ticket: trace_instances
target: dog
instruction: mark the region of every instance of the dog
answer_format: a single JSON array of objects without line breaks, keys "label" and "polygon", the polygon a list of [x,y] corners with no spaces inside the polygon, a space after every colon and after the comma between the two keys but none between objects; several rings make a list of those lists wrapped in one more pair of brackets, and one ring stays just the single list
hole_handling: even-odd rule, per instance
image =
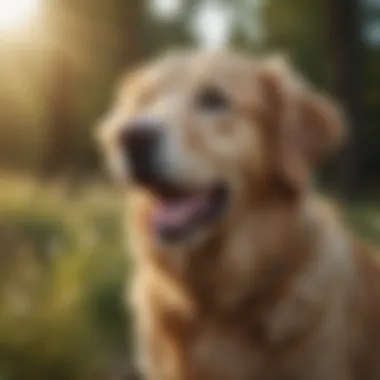
[{"label": "dog", "polygon": [[121,80],[113,105],[102,121],[100,139],[111,170],[129,189],[129,235],[134,265],[130,301],[135,311],[136,361],[143,377],[149,380],[380,380],[380,272],[369,249],[346,231],[339,215],[316,194],[311,185],[313,172],[345,140],[344,115],[335,102],[306,81],[286,58],[280,55],[251,56],[232,51],[195,51],[171,52],[146,65]]}]

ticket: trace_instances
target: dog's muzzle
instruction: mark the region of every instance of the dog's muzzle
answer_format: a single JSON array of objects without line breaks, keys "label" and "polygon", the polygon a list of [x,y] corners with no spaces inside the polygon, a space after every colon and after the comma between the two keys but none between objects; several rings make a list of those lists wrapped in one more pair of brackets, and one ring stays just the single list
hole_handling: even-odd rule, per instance
[{"label": "dog's muzzle", "polygon": [[180,184],[179,180],[175,178],[169,179],[162,164],[163,160],[165,137],[164,127],[153,120],[140,119],[127,126],[120,135],[120,143],[123,153],[128,163],[131,179],[138,185],[148,190],[155,196],[157,203],[152,221],[153,226],[157,233],[165,240],[180,240],[185,238],[201,227],[219,218],[225,212],[229,194],[228,188],[224,183],[216,182],[202,188],[193,189]]}]

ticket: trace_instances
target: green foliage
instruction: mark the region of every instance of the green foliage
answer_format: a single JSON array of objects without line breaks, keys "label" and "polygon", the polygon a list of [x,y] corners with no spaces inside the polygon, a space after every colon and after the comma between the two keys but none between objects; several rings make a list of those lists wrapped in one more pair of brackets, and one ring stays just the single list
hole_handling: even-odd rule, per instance
[{"label": "green foliage", "polygon": [[380,202],[367,201],[355,204],[347,205],[345,207],[347,218],[350,221],[349,226],[367,241],[375,243],[380,246]]},{"label": "green foliage", "polygon": [[128,318],[123,305],[124,281],[127,269],[120,225],[121,198],[102,189],[91,187],[72,198],[60,188],[42,190],[40,186],[24,182],[12,183],[8,180],[3,182],[6,192],[2,194],[0,202],[0,259],[1,263],[0,290],[0,374],[9,380],[40,379],[76,379],[111,378],[112,374],[126,364],[128,348]]},{"label": "green foliage", "polygon": [[266,27],[266,48],[273,50],[280,50],[287,54],[295,61],[297,66],[307,75],[307,77],[320,86],[328,86],[329,80],[329,68],[331,65],[331,60],[329,63],[328,39],[329,33],[328,29],[329,25],[327,4],[325,2],[316,0],[286,0],[282,1],[270,0],[266,0],[263,15]]}]

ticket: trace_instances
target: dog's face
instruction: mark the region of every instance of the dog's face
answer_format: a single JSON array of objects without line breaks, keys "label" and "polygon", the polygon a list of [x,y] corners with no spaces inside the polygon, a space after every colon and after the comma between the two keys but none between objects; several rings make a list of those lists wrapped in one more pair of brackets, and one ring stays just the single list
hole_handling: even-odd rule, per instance
[{"label": "dog's face", "polygon": [[186,52],[167,56],[145,67],[121,86],[116,102],[102,126],[101,135],[109,160],[118,176],[149,192],[154,198],[153,225],[158,236],[167,241],[185,241],[200,233],[206,233],[235,214],[251,207],[267,195],[282,191],[286,188],[295,195],[304,191],[312,167],[338,138],[340,130],[339,118],[334,106],[325,98],[317,94],[301,81],[285,61],[278,58],[250,58],[230,52]]}]

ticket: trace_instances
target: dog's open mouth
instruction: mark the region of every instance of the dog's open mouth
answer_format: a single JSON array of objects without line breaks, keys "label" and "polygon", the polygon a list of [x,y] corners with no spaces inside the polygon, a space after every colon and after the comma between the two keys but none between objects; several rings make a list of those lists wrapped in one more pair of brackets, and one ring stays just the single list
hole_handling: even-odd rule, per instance
[{"label": "dog's open mouth", "polygon": [[208,191],[202,192],[189,192],[172,189],[162,189],[158,188],[154,190],[158,203],[154,216],[154,224],[157,234],[162,238],[166,240],[180,240],[185,238],[200,227],[217,219],[222,215],[225,210],[228,198],[228,191],[226,185],[218,184]]}]

